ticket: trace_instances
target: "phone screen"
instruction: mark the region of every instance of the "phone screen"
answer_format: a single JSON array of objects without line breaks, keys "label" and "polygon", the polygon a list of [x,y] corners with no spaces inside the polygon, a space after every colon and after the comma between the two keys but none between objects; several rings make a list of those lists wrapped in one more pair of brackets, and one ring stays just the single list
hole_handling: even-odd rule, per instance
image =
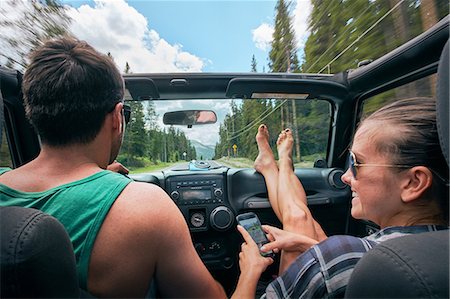
[{"label": "phone screen", "polygon": [[[261,224],[256,214],[252,213],[250,214],[246,214],[238,215],[237,219],[239,224],[244,227],[258,246],[260,249],[264,244],[269,243],[269,241],[266,236],[264,231],[262,229]],[[271,251],[269,252],[260,252],[264,256],[273,256],[273,252]]]}]

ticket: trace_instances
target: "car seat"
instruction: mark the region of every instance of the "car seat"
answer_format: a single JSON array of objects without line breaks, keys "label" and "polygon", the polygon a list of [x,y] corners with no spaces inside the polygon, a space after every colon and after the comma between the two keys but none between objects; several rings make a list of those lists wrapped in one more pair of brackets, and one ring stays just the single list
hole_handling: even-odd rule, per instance
[{"label": "car seat", "polygon": [[[67,233],[61,223],[55,218],[36,209],[17,207],[0,207],[0,263],[1,273],[0,298],[68,298],[91,297],[88,293],[79,289],[78,284],[75,257],[72,245]],[[3,110],[4,106],[2,94],[0,91],[0,144],[2,136],[2,128],[4,121],[4,115]]]},{"label": "car seat", "polygon": [[70,240],[62,224],[53,217],[35,209],[18,207],[0,207],[1,239],[1,287],[0,292],[2,298],[22,297],[35,298],[80,298],[76,269],[75,258]]},{"label": "car seat", "polygon": [[[449,230],[444,230],[401,237],[381,243],[367,253],[363,257],[357,264],[353,272],[347,287],[345,297],[350,298],[449,298]],[[449,44],[448,40],[441,55],[438,69],[437,100],[437,117],[438,131],[442,150],[447,161],[449,164]]]}]

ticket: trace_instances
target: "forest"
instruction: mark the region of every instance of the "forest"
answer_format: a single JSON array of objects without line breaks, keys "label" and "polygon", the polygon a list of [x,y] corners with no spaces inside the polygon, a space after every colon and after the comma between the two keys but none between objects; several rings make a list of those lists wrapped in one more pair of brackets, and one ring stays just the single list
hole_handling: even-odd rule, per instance
[{"label": "forest", "polygon": [[[358,67],[358,63],[367,63],[380,57],[434,25],[449,13],[449,1],[443,0],[311,0],[312,10],[308,22],[309,35],[302,50],[298,50],[293,19],[293,1],[277,0],[274,13],[274,31],[266,65],[261,63],[260,67],[268,72],[319,73],[331,74],[341,72],[348,72]],[[329,103],[321,99],[313,100],[261,99],[249,101],[234,100],[231,104],[231,110],[220,125],[219,140],[214,149],[214,158],[237,156],[253,160],[257,153],[254,138],[258,125],[262,122],[268,125],[272,138],[270,142],[274,150],[276,137],[282,128],[291,127],[296,141],[294,148],[294,162],[311,161],[325,156],[328,139],[330,112]],[[205,158],[187,138],[183,132],[173,127],[166,129],[160,128],[156,120],[157,116],[152,103],[129,102],[132,107],[132,118],[126,130],[123,147],[118,160],[133,169],[153,164],[171,163],[183,160],[200,159]],[[69,19],[64,11],[64,7],[54,0],[33,2],[37,16],[24,15],[20,24],[9,24],[0,20],[0,27],[19,26],[26,32],[26,36],[20,40],[9,39],[10,46],[17,48],[18,52],[37,45],[39,40],[63,34],[67,31]],[[365,113],[369,113],[387,101],[401,97],[418,95],[416,88],[410,86],[377,97],[365,106]],[[6,144],[2,141],[0,165],[9,165]],[[249,71],[258,72],[258,63],[254,56],[249,58]],[[10,56],[6,65],[21,65],[26,68],[25,63]],[[131,69],[127,62],[123,73],[130,73]],[[427,89],[432,90],[433,81],[429,80]],[[236,152],[232,151],[235,144],[240,149]]]},{"label": "forest", "polygon": [[[360,0],[344,1],[311,0],[313,9],[309,21],[310,34],[306,41],[302,59],[298,58],[292,18],[292,2],[279,0],[276,6],[275,29],[269,59],[268,69],[272,72],[317,73],[328,73],[348,72],[358,67],[358,63],[367,63],[380,57],[426,30],[449,13],[449,1],[431,0]],[[239,135],[255,118],[263,118],[267,114],[271,115],[263,120],[269,128],[270,136],[276,136],[270,142],[275,153],[275,138],[282,129],[288,127],[292,127],[295,141],[294,152],[294,162],[308,161],[312,162],[318,158],[324,158],[328,139],[329,125],[329,107],[322,101],[285,100],[282,105],[276,106],[270,99],[253,102],[243,102],[240,106],[235,105],[220,128],[220,142],[215,146],[216,158],[230,155],[232,144],[238,144],[241,155],[253,160],[257,155],[254,139],[255,132],[259,123],[255,123],[252,130]],[[395,92],[387,93],[377,96],[366,105],[364,113],[368,114],[387,102],[400,98],[421,95],[422,90],[432,90],[435,83],[430,79],[425,86],[399,88]],[[251,71],[256,71],[257,63],[253,56],[251,64]]]},{"label": "forest", "polygon": [[[436,23],[448,13],[448,1],[386,0],[367,0],[337,1],[311,0],[313,7],[309,22],[310,34],[305,45],[303,58],[299,61],[294,32],[292,14],[292,1],[278,0],[275,10],[275,29],[267,69],[271,72],[316,73],[335,73],[355,69],[361,61],[374,60],[421,33]],[[283,100],[261,99],[236,101],[231,102],[231,110],[220,127],[219,140],[215,147],[214,159],[225,157],[239,157],[254,160],[257,154],[255,135],[258,125],[263,122],[269,127],[271,139],[270,143],[275,153],[276,139],[282,128],[292,127],[296,142],[294,148],[294,163],[305,161],[312,162],[319,158],[325,159],[329,131],[330,109],[328,102],[320,100]],[[124,152],[128,155],[126,161],[127,165],[133,165],[142,157],[150,158],[154,164],[160,161],[173,162],[183,159],[179,153],[185,151],[190,159],[200,159],[205,158],[196,154],[195,149],[186,138],[183,132],[170,128],[167,132],[157,128],[145,129],[144,123],[152,123],[152,111],[148,112],[147,116],[141,115],[142,108],[138,107],[132,109],[135,114],[125,137]],[[386,102],[402,97],[419,94],[413,87],[398,90],[398,94],[383,94],[366,106],[366,114]],[[256,72],[258,63],[253,56],[250,62],[249,71]],[[234,151],[233,146],[237,147],[238,151]]]},{"label": "forest", "polygon": [[153,102],[150,101],[145,103],[133,101],[126,102],[131,106],[132,116],[130,121],[126,128],[124,139],[118,161],[132,168],[138,168],[145,167],[149,162],[155,164],[162,163],[171,163],[183,160],[190,160],[197,159],[197,155],[195,149],[182,131],[176,129],[172,126],[165,130],[159,128]]}]

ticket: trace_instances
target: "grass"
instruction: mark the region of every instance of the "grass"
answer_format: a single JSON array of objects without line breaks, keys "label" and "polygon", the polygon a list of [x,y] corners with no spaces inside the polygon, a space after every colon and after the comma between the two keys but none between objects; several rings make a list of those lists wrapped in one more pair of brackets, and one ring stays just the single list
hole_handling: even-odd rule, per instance
[{"label": "grass", "polygon": [[229,167],[236,168],[252,168],[253,166],[254,161],[247,158],[231,158],[223,157],[217,160],[215,160],[219,163]]},{"label": "grass", "polygon": [[130,173],[136,174],[150,172],[159,171],[166,168],[173,166],[178,163],[172,163],[160,162],[156,164],[154,164],[152,163],[143,167],[135,168],[131,167],[130,169]]},{"label": "grass", "polygon": [[[186,163],[186,161],[171,162],[159,162],[159,161],[155,164],[148,160],[140,160],[146,166],[140,167],[127,167],[130,169],[130,173],[135,174],[152,172],[159,171],[169,168],[181,163]],[[247,158],[243,158],[223,157],[215,161],[217,162],[231,168],[253,168],[254,161]],[[308,157],[304,157],[305,160],[298,163],[294,163],[294,168],[312,168],[313,166],[314,160],[308,159],[313,157]],[[127,163],[122,163],[125,165]]]},{"label": "grass", "polygon": [[[247,158],[231,158],[223,157],[218,160],[215,160],[218,162],[229,167],[238,168],[253,168],[254,161]],[[306,160],[296,163],[294,163],[294,167],[297,168],[312,168],[314,163],[314,160]]]}]

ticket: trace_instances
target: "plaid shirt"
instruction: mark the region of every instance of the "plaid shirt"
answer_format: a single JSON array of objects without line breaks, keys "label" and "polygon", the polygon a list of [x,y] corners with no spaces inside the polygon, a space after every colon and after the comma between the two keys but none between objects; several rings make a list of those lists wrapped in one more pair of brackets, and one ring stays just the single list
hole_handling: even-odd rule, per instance
[{"label": "plaid shirt", "polygon": [[333,236],[312,247],[297,258],[293,264],[280,276],[266,288],[266,293],[261,298],[330,298],[343,297],[348,282],[356,264],[363,255],[377,244],[386,240],[410,234],[439,230],[449,228],[445,227],[432,225],[422,225],[418,226],[396,227],[388,227],[364,238],[360,238],[349,236]]}]

